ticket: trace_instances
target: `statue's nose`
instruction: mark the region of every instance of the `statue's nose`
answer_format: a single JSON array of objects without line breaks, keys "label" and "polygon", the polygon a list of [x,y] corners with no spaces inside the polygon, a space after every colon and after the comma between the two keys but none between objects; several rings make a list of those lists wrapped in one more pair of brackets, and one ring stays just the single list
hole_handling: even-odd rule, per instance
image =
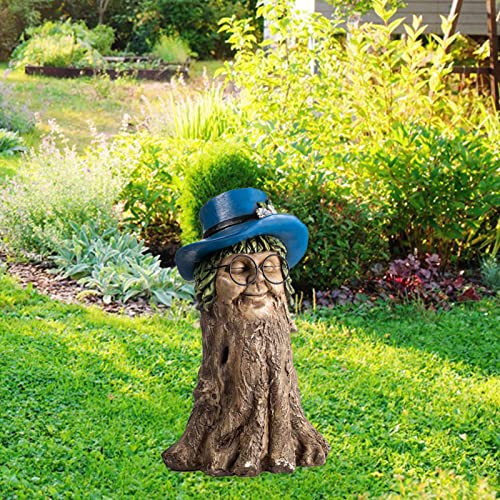
[{"label": "statue's nose", "polygon": [[266,279],[265,278],[262,269],[258,268],[257,269],[257,273],[254,279],[248,286],[252,287],[253,285],[257,291],[261,291],[265,284]]}]

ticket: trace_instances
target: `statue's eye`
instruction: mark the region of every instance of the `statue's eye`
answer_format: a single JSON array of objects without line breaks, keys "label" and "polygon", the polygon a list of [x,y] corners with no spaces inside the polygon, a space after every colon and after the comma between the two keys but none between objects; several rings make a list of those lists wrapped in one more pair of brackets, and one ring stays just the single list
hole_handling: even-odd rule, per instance
[{"label": "statue's eye", "polygon": [[280,265],[267,264],[263,266],[263,269],[265,273],[277,273],[280,271],[281,267]]},{"label": "statue's eye", "polygon": [[231,266],[231,272],[236,274],[240,274],[244,273],[248,271],[248,267],[244,265],[238,264],[236,265]]},{"label": "statue's eye", "polygon": [[246,257],[242,256],[237,258],[231,263],[230,268],[231,273],[236,275],[240,275],[248,273],[255,267],[252,261]]}]

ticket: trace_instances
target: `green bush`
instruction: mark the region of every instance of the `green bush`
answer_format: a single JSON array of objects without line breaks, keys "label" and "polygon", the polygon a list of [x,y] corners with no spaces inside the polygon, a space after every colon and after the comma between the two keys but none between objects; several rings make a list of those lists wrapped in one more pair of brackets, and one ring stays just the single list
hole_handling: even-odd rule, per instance
[{"label": "green bush", "polygon": [[104,65],[103,55],[109,54],[114,38],[114,33],[112,28],[105,26],[98,26],[93,30],[89,30],[83,21],[75,22],[68,20],[63,22],[59,21],[47,21],[42,26],[28,29],[26,33],[29,38],[18,46],[12,54],[12,62],[17,67],[23,67],[27,65],[67,67],[71,66],[78,67],[90,66],[97,67]]},{"label": "green bush", "polygon": [[199,212],[202,206],[211,198],[231,189],[259,186],[259,177],[257,165],[241,147],[226,142],[210,144],[200,151],[193,163],[185,172],[180,201],[180,221],[183,245],[200,239],[202,235],[202,230],[199,218]]},{"label": "green bush", "polygon": [[8,60],[12,51],[18,43],[20,36],[27,26],[31,26],[39,22],[40,18],[40,11],[46,9],[53,0],[0,0],[0,61]]},{"label": "green bush", "polygon": [[152,54],[166,63],[184,63],[194,54],[190,49],[189,44],[178,36],[172,36],[162,35],[158,41],[153,47]]},{"label": "green bush", "polygon": [[158,242],[180,241],[177,204],[179,196],[178,173],[175,168],[175,162],[172,162],[172,155],[167,146],[150,139],[145,140],[141,139],[140,154],[134,169],[130,171],[128,180],[120,194],[120,198],[123,202],[124,213],[123,222],[129,229],[139,233],[144,240],[153,243],[158,247]]},{"label": "green bush", "polygon": [[148,253],[144,244],[128,234],[121,234],[115,227],[102,232],[93,222],[79,227],[72,223],[74,233],[71,239],[62,242],[57,254],[53,259],[58,268],[64,271],[63,275],[77,280],[81,284],[102,294],[104,303],[109,303],[113,300],[127,301],[136,297],[151,298],[154,302],[171,307],[173,299],[194,300],[194,289],[182,279],[175,268],[161,268],[159,258]]},{"label": "green bush", "polygon": [[26,150],[23,139],[15,132],[10,131],[0,128],[0,157],[5,156],[11,156],[21,152],[25,152]]},{"label": "green bush", "polygon": [[496,258],[492,255],[488,255],[481,260],[480,270],[483,281],[486,285],[494,290],[500,290],[500,264]]},{"label": "green bush", "polygon": [[[319,15],[309,16],[296,10],[292,2],[269,3],[258,8],[258,12],[268,23],[272,39],[258,43],[248,22],[231,19],[223,26],[236,53],[234,60],[226,65],[227,78],[239,91],[242,129],[239,133],[258,163],[266,165],[267,185],[274,189],[278,198],[288,192],[290,210],[302,215],[311,230],[310,249],[321,246],[333,255],[343,255],[341,262],[359,262],[347,269],[335,263],[334,269],[345,271],[344,277],[355,277],[374,261],[387,258],[387,240],[391,239],[391,248],[403,252],[416,249],[422,254],[429,250],[445,252],[444,259],[461,251],[460,258],[471,258],[476,250],[465,251],[469,241],[484,241],[482,230],[492,225],[490,220],[498,191],[495,171],[498,167],[500,126],[490,107],[490,101],[467,92],[457,92],[458,77],[452,74],[453,58],[449,51],[457,36],[422,39],[424,28],[418,19],[405,26],[406,37],[393,36],[401,21],[390,21],[395,12],[385,0],[374,0],[374,7],[382,23],[347,24],[349,32]],[[342,248],[342,238],[337,238],[338,229],[329,231],[327,222],[331,216],[325,207],[338,202],[345,217],[346,237],[352,244]],[[320,266],[305,279],[297,276],[299,282],[312,286],[338,283],[335,274],[320,273]],[[423,149],[412,146],[396,146],[403,135],[402,123]],[[367,229],[381,239],[377,242],[363,236]],[[389,160],[397,163],[397,174],[392,176]],[[296,209],[291,207],[294,196],[301,199]],[[307,204],[307,191],[318,207]],[[362,242],[354,253],[352,241]]]},{"label": "green bush", "polygon": [[473,250],[468,243],[486,221],[493,218],[500,203],[500,180],[497,174],[500,168],[500,158],[491,146],[489,139],[482,134],[469,132],[459,129],[445,133],[433,128],[410,124],[396,124],[384,140],[362,153],[359,168],[366,172],[366,178],[370,183],[374,199],[378,198],[389,220],[386,232],[395,246],[392,253],[399,257],[417,249],[420,254],[438,252],[444,264],[469,257]]},{"label": "green bush", "polygon": [[140,146],[134,141],[118,140],[111,144],[100,142],[94,142],[85,155],[78,155],[75,150],[57,145],[57,135],[52,134],[44,138],[38,152],[31,152],[15,178],[9,181],[0,192],[0,235],[5,245],[11,252],[21,254],[26,252],[47,255],[57,253],[62,241],[70,238],[73,233],[72,223],[79,225],[92,221],[103,230],[117,225],[120,214],[116,206],[119,195],[128,178],[128,172],[134,168],[140,154]]},{"label": "green bush", "polygon": [[349,198],[340,186],[328,180],[328,176],[321,172],[316,173],[304,172],[298,169],[275,181],[270,174],[263,187],[279,211],[290,213],[296,216],[305,223],[309,231],[309,245],[305,256],[292,271],[292,277],[295,288],[303,290],[322,290],[339,287],[346,281],[366,274],[372,265],[388,258],[388,244],[382,233],[383,229],[383,217],[365,202]]},{"label": "green bush", "polygon": [[231,51],[226,42],[227,35],[219,32],[218,21],[222,18],[234,15],[239,18],[253,17],[255,7],[255,0],[159,0],[149,0],[142,3],[136,12],[135,23],[128,47],[132,51],[146,52],[156,43],[163,32],[171,36],[179,36],[188,43],[190,47],[200,59],[225,58],[231,55]]}]

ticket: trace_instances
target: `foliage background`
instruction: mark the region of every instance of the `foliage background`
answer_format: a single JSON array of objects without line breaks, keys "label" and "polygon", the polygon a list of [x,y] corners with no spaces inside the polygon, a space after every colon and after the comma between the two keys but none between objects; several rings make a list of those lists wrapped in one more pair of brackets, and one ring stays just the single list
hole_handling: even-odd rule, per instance
[{"label": "foliage background", "polygon": [[[104,15],[104,23],[115,29],[116,39],[113,48],[122,51],[126,50],[141,54],[150,51],[163,34],[175,36],[179,36],[186,41],[199,58],[205,59],[229,57],[232,50],[225,43],[226,36],[218,32],[218,21],[222,17],[235,15],[239,18],[255,18],[256,0],[111,0]],[[91,29],[98,24],[99,17],[96,0],[77,1],[73,0],[0,0],[0,14],[2,21],[0,28],[0,60],[7,60],[24,30],[45,20],[71,19],[84,21]],[[256,21],[256,27],[261,25]]]}]

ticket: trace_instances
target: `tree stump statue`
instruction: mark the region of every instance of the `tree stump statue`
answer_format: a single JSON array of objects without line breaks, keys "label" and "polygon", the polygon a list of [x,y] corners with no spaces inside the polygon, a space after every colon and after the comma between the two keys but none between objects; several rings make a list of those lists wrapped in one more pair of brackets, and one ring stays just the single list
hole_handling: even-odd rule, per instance
[{"label": "tree stump statue", "polygon": [[250,188],[244,188],[226,192],[212,199],[201,208],[200,217],[204,231],[203,240],[178,249],[176,260],[180,273],[188,280],[194,279],[200,309],[203,351],[197,386],[194,392],[194,406],[184,433],[178,442],[163,452],[162,457],[168,468],[179,471],[200,470],[215,476],[231,475],[254,476],[263,471],[282,473],[294,471],[296,466],[316,466],[324,464],[329,450],[327,442],[305,417],[301,404],[296,372],[293,365],[290,333],[294,328],[287,302],[292,292],[288,270],[300,260],[307,247],[308,234],[306,226],[292,215],[276,213],[264,192]]}]

